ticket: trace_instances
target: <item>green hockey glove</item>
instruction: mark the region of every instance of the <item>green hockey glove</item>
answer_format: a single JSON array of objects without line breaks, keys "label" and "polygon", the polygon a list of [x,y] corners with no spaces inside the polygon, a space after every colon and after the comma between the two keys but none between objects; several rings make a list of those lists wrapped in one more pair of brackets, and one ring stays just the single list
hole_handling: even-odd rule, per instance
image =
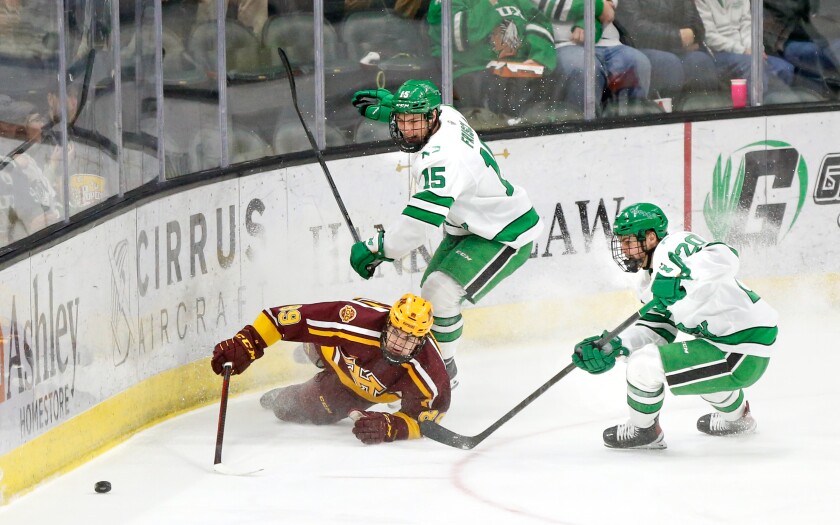
[{"label": "green hockey glove", "polygon": [[686,292],[681,284],[683,279],[681,276],[669,277],[657,272],[651,286],[651,289],[654,299],[658,303],[655,307],[667,309],[678,301],[686,296]]},{"label": "green hockey glove", "polygon": [[594,343],[609,333],[605,330],[601,336],[593,336],[585,339],[576,345],[572,357],[573,363],[578,367],[592,374],[599,374],[607,371],[614,367],[617,355],[629,355],[629,350],[624,347],[620,338],[616,337],[609,341],[600,350]]},{"label": "green hockey glove", "polygon": [[367,118],[381,122],[388,122],[392,111],[392,102],[393,96],[387,89],[376,89],[374,90],[365,90],[357,91],[353,96],[351,102],[360,114]]},{"label": "green hockey glove", "polygon": [[375,269],[382,261],[386,261],[390,262],[394,260],[384,256],[384,230],[380,230],[377,236],[371,238],[366,241],[361,241],[354,244],[351,249],[350,262],[352,268],[364,279],[368,279],[372,276]]}]

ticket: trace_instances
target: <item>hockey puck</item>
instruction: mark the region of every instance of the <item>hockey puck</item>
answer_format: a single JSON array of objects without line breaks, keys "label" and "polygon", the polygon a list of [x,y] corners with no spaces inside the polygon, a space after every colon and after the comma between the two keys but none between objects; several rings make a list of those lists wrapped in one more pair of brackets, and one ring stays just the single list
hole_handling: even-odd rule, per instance
[{"label": "hockey puck", "polygon": [[110,491],[112,487],[111,488],[111,483],[107,481],[99,481],[95,483],[94,490],[98,493],[106,493]]}]

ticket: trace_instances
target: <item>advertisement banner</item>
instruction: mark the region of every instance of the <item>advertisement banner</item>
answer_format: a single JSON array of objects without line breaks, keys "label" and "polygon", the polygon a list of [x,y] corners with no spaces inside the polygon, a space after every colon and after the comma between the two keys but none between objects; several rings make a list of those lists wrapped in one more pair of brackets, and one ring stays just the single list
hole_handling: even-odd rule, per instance
[{"label": "advertisement banner", "polygon": [[[694,230],[711,239],[725,242],[741,252],[742,271],[753,276],[788,275],[802,269],[814,274],[837,271],[836,259],[840,254],[840,204],[838,182],[840,150],[832,136],[840,121],[838,115],[827,113],[812,115],[792,115],[763,119],[694,123],[693,130]],[[806,125],[809,133],[800,132]]]}]

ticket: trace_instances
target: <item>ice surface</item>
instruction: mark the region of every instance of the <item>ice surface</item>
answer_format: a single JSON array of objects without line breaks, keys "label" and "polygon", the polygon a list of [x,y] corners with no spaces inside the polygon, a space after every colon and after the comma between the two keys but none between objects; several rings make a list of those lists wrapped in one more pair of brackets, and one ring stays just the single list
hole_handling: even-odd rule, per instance
[{"label": "ice surface", "polygon": [[[763,379],[748,392],[759,433],[743,438],[715,438],[698,433],[694,422],[709,409],[699,398],[667,396],[661,419],[669,449],[662,451],[615,451],[602,446],[601,430],[625,419],[623,363],[601,377],[574,371],[472,451],[457,450],[426,440],[365,447],[352,436],[349,421],[323,428],[281,423],[258,405],[259,392],[230,399],[223,462],[235,468],[264,468],[251,477],[224,476],[212,471],[218,406],[205,407],[150,428],[85,465],[40,487],[0,508],[1,525],[67,524],[102,525],[129,524],[334,524],[351,523],[426,524],[430,523],[699,524],[840,524],[840,420],[837,416],[840,387],[835,371],[840,367],[840,321],[833,315],[803,311],[783,317],[778,351]],[[454,404],[443,424],[468,436],[480,432],[568,363],[568,352],[575,341],[589,334],[572,334],[537,345],[506,344],[488,348],[467,341],[458,357],[461,384],[454,392]],[[108,479],[114,486],[109,494],[94,493],[94,482]]]}]

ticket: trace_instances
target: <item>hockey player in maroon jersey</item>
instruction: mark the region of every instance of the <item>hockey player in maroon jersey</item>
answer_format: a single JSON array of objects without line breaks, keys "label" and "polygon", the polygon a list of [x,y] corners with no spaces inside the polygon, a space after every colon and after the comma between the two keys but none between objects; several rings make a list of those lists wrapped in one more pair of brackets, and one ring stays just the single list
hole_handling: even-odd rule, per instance
[{"label": "hockey player in maroon jersey", "polygon": [[[232,363],[232,374],[243,373],[252,362],[262,356],[266,347],[280,340],[316,344],[326,368],[305,383],[274,389],[263,395],[260,400],[262,407],[272,410],[279,419],[297,423],[332,424],[349,416],[355,420],[353,434],[364,443],[371,444],[421,437],[418,421],[422,419],[440,420],[450,405],[450,381],[436,341],[429,333],[433,322],[431,302],[412,294],[405,294],[392,307],[364,299],[280,306],[264,310],[251,325],[247,325],[231,339],[224,340],[215,346],[211,363],[214,372],[221,375],[226,362]],[[394,414],[366,410],[375,404],[400,401],[402,407]]]}]

